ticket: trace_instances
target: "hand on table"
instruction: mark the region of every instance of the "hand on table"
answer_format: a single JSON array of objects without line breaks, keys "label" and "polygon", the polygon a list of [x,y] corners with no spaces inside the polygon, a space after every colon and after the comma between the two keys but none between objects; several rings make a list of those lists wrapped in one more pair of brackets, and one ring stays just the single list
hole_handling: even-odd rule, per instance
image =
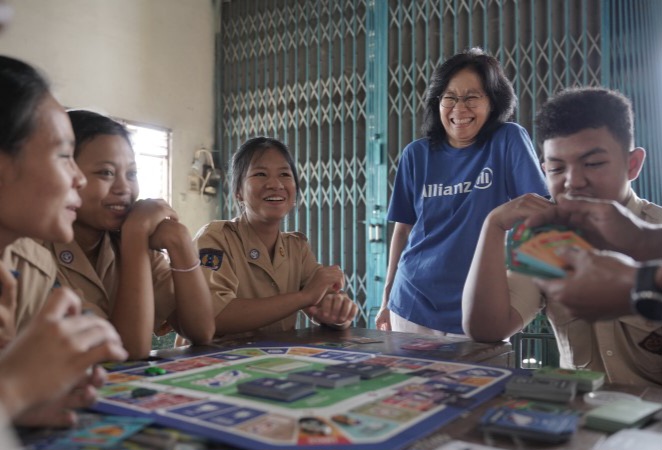
[{"label": "hand on table", "polygon": [[344,287],[344,274],[338,265],[331,266],[322,266],[316,271],[309,282],[301,291],[307,299],[306,307],[317,305],[324,297],[328,292],[336,292],[340,290]]},{"label": "hand on table", "polygon": [[377,329],[383,331],[391,331],[390,310],[387,308],[381,308],[377,314],[375,320],[375,324]]},{"label": "hand on table", "polygon": [[358,306],[343,291],[333,293],[329,293],[324,296],[320,302],[315,305],[305,308],[304,311],[310,318],[319,323],[344,329],[350,326],[352,321],[358,312]]}]

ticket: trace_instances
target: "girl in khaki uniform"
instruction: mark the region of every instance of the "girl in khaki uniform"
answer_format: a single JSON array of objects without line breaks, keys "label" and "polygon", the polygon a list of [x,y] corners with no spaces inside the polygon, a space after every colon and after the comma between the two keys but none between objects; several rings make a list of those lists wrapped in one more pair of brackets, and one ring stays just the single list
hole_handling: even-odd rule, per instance
[{"label": "girl in khaki uniform", "polygon": [[357,305],[342,291],[344,275],[338,266],[323,266],[317,263],[304,234],[280,232],[280,227],[283,220],[296,204],[299,187],[296,167],[286,146],[275,138],[257,137],[244,142],[232,159],[232,191],[240,205],[241,215],[231,221],[214,221],[201,229],[196,238],[206,279],[213,295],[214,313],[216,317],[216,334],[220,336],[257,330],[266,331],[278,331],[294,329],[298,311],[302,311],[314,321],[340,328],[349,327],[357,311]]},{"label": "girl in khaki uniform", "polygon": [[[50,93],[46,81],[29,65],[11,58],[0,56],[0,178],[0,339],[5,346],[0,353],[0,437],[3,433],[3,419],[13,419],[15,423],[26,425],[68,426],[77,420],[73,409],[87,406],[93,402],[96,388],[104,382],[104,370],[97,367],[87,376],[86,371],[93,365],[102,361],[124,359],[126,355],[117,334],[107,322],[97,317],[82,316],[80,300],[69,288],[53,288],[56,270],[54,262],[46,250],[30,238],[66,241],[73,238],[72,226],[80,200],[78,191],[85,183],[85,179],[73,160],[73,135],[67,114]],[[2,449],[10,448],[3,442]]]},{"label": "girl in khaki uniform", "polygon": [[[153,331],[158,329],[166,322],[180,334],[196,344],[206,343],[212,338],[214,329],[210,295],[203,278],[197,252],[186,227],[177,220],[177,214],[164,200],[137,200],[138,188],[135,157],[125,128],[108,117],[88,111],[69,111],[76,139],[75,159],[89,182],[81,191],[82,204],[74,225],[74,241],[69,244],[51,244],[50,248],[57,260],[59,281],[80,291],[86,300],[86,305],[100,316],[108,318],[118,331],[131,358],[143,358],[149,355]],[[160,249],[168,250],[170,264],[165,258]]]}]

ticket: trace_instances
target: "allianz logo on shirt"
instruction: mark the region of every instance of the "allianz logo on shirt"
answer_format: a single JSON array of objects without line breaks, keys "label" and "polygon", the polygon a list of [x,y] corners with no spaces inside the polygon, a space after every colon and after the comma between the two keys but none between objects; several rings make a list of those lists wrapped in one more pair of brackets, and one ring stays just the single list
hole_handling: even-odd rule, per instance
[{"label": "allianz logo on shirt", "polygon": [[480,189],[486,189],[490,187],[493,181],[493,172],[491,168],[485,167],[480,173],[475,182],[467,181],[461,182],[451,185],[446,185],[442,183],[424,185],[422,195],[423,198],[431,197],[448,196],[460,194],[465,194],[471,192],[473,188]]}]

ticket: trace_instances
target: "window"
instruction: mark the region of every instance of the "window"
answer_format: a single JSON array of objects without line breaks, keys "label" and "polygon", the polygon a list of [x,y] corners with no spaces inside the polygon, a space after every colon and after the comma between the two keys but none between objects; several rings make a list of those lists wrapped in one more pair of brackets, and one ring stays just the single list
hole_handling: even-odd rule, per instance
[{"label": "window", "polygon": [[139,124],[132,122],[120,120],[129,130],[136,159],[140,192],[139,198],[162,198],[171,203],[169,161],[171,132],[167,129]]}]

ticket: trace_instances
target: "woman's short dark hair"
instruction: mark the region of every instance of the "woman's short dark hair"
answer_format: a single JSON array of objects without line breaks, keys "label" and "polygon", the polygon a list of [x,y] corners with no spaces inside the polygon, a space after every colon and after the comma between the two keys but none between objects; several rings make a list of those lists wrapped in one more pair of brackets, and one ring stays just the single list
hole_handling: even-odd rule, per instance
[{"label": "woman's short dark hair", "polygon": [[19,60],[4,56],[0,56],[0,151],[14,156],[18,153],[25,140],[32,134],[36,126],[36,111],[41,103],[49,93],[49,85],[44,76],[31,66]]},{"label": "woman's short dark hair", "polygon": [[476,137],[476,143],[484,142],[492,132],[511,117],[516,105],[516,98],[511,84],[505,75],[497,59],[478,48],[472,48],[451,57],[434,71],[426,91],[424,116],[422,131],[433,143],[443,142],[446,138],[446,132],[441,123],[439,98],[445,91],[452,78],[460,71],[466,69],[472,70],[480,77],[485,92],[489,99],[491,107],[490,115]]},{"label": "woman's short dark hair", "polygon": [[82,145],[100,135],[115,135],[123,137],[131,147],[129,133],[125,126],[107,116],[87,110],[69,110],[68,114],[71,121],[76,141],[75,146],[74,157],[78,158]]},{"label": "woman's short dark hair", "polygon": [[537,139],[541,147],[546,140],[561,137],[565,137],[579,132],[585,129],[606,127],[627,153],[634,145],[634,121],[631,101],[618,91],[596,87],[583,87],[581,88],[571,88],[561,91],[552,97],[542,106],[535,119]]},{"label": "woman's short dark hair", "polygon": [[297,199],[299,195],[300,185],[296,165],[287,146],[277,139],[263,136],[251,138],[244,142],[233,155],[231,165],[231,193],[236,197],[240,191],[245,177],[251,162],[256,155],[260,155],[269,149],[275,149],[281,153],[287,162],[292,172],[295,183]]}]

